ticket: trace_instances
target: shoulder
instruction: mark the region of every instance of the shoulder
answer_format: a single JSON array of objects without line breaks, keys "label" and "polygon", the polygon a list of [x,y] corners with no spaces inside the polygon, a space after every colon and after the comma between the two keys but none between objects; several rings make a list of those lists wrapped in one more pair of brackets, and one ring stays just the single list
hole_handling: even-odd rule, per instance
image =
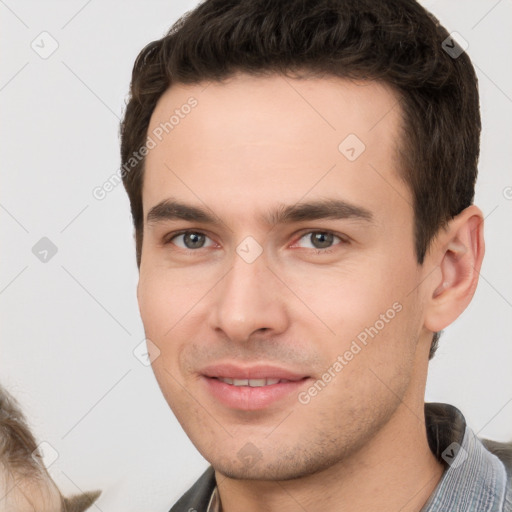
[{"label": "shoulder", "polygon": [[507,483],[504,501],[504,505],[503,512],[512,512],[512,442],[502,442],[486,439],[480,439],[481,442],[488,451],[498,457],[505,467],[507,474]]},{"label": "shoulder", "polygon": [[509,479],[512,475],[512,442],[500,442],[487,439],[481,439],[482,444],[484,445],[486,449],[498,457],[503,463],[506,469]]}]

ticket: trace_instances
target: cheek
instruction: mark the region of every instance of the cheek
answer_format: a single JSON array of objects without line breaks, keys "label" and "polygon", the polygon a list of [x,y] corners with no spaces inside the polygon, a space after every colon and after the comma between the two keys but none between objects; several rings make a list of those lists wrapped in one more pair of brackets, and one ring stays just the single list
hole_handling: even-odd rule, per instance
[{"label": "cheek", "polygon": [[159,353],[152,363],[152,368],[164,394],[169,403],[178,406],[180,401],[179,396],[183,396],[182,387],[185,383],[188,370],[183,364],[182,357],[193,338],[202,338],[200,330],[204,328],[204,308],[202,303],[205,299],[205,295],[212,285],[202,274],[190,269],[167,269],[155,264],[141,270],[137,293],[138,303],[146,337],[158,347]]},{"label": "cheek", "polygon": [[332,332],[338,334],[343,332],[355,334],[354,329],[361,329],[372,324],[396,302],[402,302],[404,294],[401,285],[392,277],[395,272],[380,261],[358,261],[330,268],[324,267],[311,268],[307,271],[299,267],[292,272],[287,271],[284,279],[306,307],[310,310],[308,317],[314,312]]},{"label": "cheek", "polygon": [[187,271],[178,271],[161,268],[157,265],[148,264],[145,268],[141,268],[137,292],[137,296],[141,317],[146,331],[146,335],[151,338],[150,334],[157,339],[163,339],[171,335],[174,328],[178,327],[180,322],[196,305],[204,294],[202,287],[190,284]]},{"label": "cheek", "polygon": [[347,353],[351,368],[380,366],[384,372],[388,363],[390,367],[410,359],[415,348],[415,339],[420,326],[415,294],[411,293],[416,277],[415,266],[397,258],[382,254],[335,268],[318,268],[308,274],[301,269],[287,275],[285,279],[307,307],[307,312],[302,305],[301,313],[294,320],[313,336],[312,328],[317,329],[317,336],[322,330],[321,341],[317,348],[326,355],[326,362],[335,361],[338,356]]}]

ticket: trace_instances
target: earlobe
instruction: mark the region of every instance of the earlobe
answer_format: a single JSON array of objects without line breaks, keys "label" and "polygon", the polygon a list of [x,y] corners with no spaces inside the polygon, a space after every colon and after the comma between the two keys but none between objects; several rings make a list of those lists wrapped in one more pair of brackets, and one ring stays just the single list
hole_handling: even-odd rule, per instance
[{"label": "earlobe", "polygon": [[425,327],[432,332],[438,332],[453,322],[466,308],[472,299],[478,283],[479,274],[484,254],[483,221],[483,215],[479,208],[473,205],[467,208],[451,221],[436,241],[435,258],[436,254],[440,273],[436,272],[437,280],[432,285],[432,289],[425,313]]}]

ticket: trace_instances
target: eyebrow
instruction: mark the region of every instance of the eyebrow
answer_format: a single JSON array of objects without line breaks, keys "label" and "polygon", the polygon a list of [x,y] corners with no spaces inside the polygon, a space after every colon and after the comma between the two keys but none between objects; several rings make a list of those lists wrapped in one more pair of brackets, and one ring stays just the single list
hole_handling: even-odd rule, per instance
[{"label": "eyebrow", "polygon": [[[291,205],[280,205],[257,218],[266,225],[274,226],[280,224],[288,224],[303,221],[325,219],[351,219],[372,222],[374,216],[368,209],[354,205],[343,200],[330,198],[326,199],[298,203]],[[170,220],[180,220],[210,224],[222,223],[219,218],[206,208],[184,203],[170,198],[162,201],[150,209],[147,215],[147,224],[154,224]]]}]

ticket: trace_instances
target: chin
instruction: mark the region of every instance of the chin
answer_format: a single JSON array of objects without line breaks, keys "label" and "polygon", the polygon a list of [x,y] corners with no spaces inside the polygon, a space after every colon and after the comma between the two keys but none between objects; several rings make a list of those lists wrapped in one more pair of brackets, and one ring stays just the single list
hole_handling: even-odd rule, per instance
[{"label": "chin", "polygon": [[216,471],[222,475],[231,479],[240,480],[281,481],[288,481],[303,478],[322,471],[339,462],[331,458],[320,456],[313,459],[303,455],[302,457],[291,457],[288,455],[281,458],[276,456],[275,451],[272,455],[273,461],[263,455],[259,460],[240,459],[237,457],[230,459],[223,457],[217,460],[213,459],[208,459]]}]

